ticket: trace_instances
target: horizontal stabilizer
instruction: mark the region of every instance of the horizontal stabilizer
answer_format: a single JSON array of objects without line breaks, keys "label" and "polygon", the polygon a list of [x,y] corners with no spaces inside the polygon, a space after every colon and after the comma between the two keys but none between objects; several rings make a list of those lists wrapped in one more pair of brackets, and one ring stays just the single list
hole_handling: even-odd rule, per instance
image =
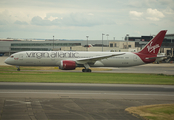
[{"label": "horizontal stabilizer", "polygon": [[158,57],[149,57],[144,59],[154,59],[167,57],[168,56],[160,56]]}]

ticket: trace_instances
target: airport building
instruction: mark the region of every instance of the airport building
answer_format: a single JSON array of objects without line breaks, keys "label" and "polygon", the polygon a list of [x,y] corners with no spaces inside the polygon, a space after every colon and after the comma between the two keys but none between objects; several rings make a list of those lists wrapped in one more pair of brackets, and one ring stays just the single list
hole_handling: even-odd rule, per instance
[{"label": "airport building", "polygon": [[[123,40],[98,40],[53,40],[33,40],[13,39],[0,39],[0,55],[9,55],[16,52],[25,51],[102,51],[121,52],[136,52],[142,49],[153,37],[154,36],[150,36],[132,37],[127,36],[125,37],[125,41]],[[173,56],[174,50],[174,34],[167,34],[162,44],[160,51],[162,53],[166,53],[166,55],[170,55]],[[93,47],[88,47],[91,46]],[[88,46],[87,44],[88,42]]]},{"label": "airport building", "polygon": [[[69,52],[70,50],[77,51],[102,51],[102,45],[104,51],[110,51],[109,46],[109,42],[113,42],[115,40],[103,40],[103,46],[102,44],[102,40],[89,40],[88,43],[93,47],[87,47],[87,41],[85,40],[29,40],[11,39],[0,39],[0,53],[10,53],[10,54],[21,51],[51,51],[55,50],[59,51],[63,50],[62,51],[68,50]],[[125,49],[120,45],[119,45],[116,47],[123,49]],[[118,41],[116,42],[120,42],[124,43],[124,41]],[[133,41],[132,43],[134,44]]]},{"label": "airport building", "polygon": [[[122,46],[122,48],[126,48],[129,49],[133,47],[136,48],[137,51],[141,50],[154,36],[146,36],[136,37],[132,37],[126,36],[125,39],[124,43],[119,44],[118,42],[110,42],[110,46],[108,47],[113,47],[113,48],[118,46]],[[160,49],[160,53],[165,53],[167,55],[173,56],[174,52],[174,34],[166,34],[161,47]],[[132,46],[132,41],[135,44],[133,45]]]}]

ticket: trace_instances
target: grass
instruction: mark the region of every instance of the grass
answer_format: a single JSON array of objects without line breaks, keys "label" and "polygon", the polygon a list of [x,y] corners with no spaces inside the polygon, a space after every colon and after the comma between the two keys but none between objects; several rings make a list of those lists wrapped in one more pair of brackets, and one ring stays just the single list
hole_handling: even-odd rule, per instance
[{"label": "grass", "polygon": [[[41,70],[44,68],[40,67],[23,67],[22,70],[29,70],[27,71],[16,71],[16,67],[10,66],[1,66],[0,69],[0,82],[38,82],[38,83],[42,82],[47,83],[49,82],[54,83],[97,83],[116,84],[157,84],[174,85],[174,76],[169,75],[165,75],[161,74],[160,75],[152,74],[137,74],[119,73],[88,73],[64,72],[60,72],[62,71],[57,72],[53,71],[49,72],[45,71],[34,71],[37,70]],[[45,69],[47,70],[54,70],[57,68],[51,67],[49,68]]]},{"label": "grass", "polygon": [[137,115],[144,118],[144,119],[149,120],[173,120],[174,118],[174,104],[163,104],[161,105],[150,105],[146,106],[132,107],[126,109],[126,111],[127,111],[132,114]]}]

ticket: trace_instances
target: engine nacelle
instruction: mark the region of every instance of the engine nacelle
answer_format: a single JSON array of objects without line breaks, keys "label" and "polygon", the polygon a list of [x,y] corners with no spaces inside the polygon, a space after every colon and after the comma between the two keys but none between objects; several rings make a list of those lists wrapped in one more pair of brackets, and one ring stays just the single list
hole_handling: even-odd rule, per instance
[{"label": "engine nacelle", "polygon": [[60,62],[59,69],[64,70],[74,70],[76,67],[76,62],[75,61],[63,60]]}]

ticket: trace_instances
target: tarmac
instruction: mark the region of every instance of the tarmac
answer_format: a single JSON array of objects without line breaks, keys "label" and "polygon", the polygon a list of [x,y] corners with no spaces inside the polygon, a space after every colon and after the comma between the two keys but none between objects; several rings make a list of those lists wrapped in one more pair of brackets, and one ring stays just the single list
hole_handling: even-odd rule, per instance
[{"label": "tarmac", "polygon": [[136,85],[114,84],[83,84],[61,83],[0,83],[0,119],[3,120],[141,120],[141,118],[137,116],[132,115],[125,111],[126,108],[135,106],[139,106],[157,104],[169,104],[174,103],[174,86],[170,85]]},{"label": "tarmac", "polygon": [[7,65],[7,64],[3,62],[9,57],[0,57],[0,65]]}]

